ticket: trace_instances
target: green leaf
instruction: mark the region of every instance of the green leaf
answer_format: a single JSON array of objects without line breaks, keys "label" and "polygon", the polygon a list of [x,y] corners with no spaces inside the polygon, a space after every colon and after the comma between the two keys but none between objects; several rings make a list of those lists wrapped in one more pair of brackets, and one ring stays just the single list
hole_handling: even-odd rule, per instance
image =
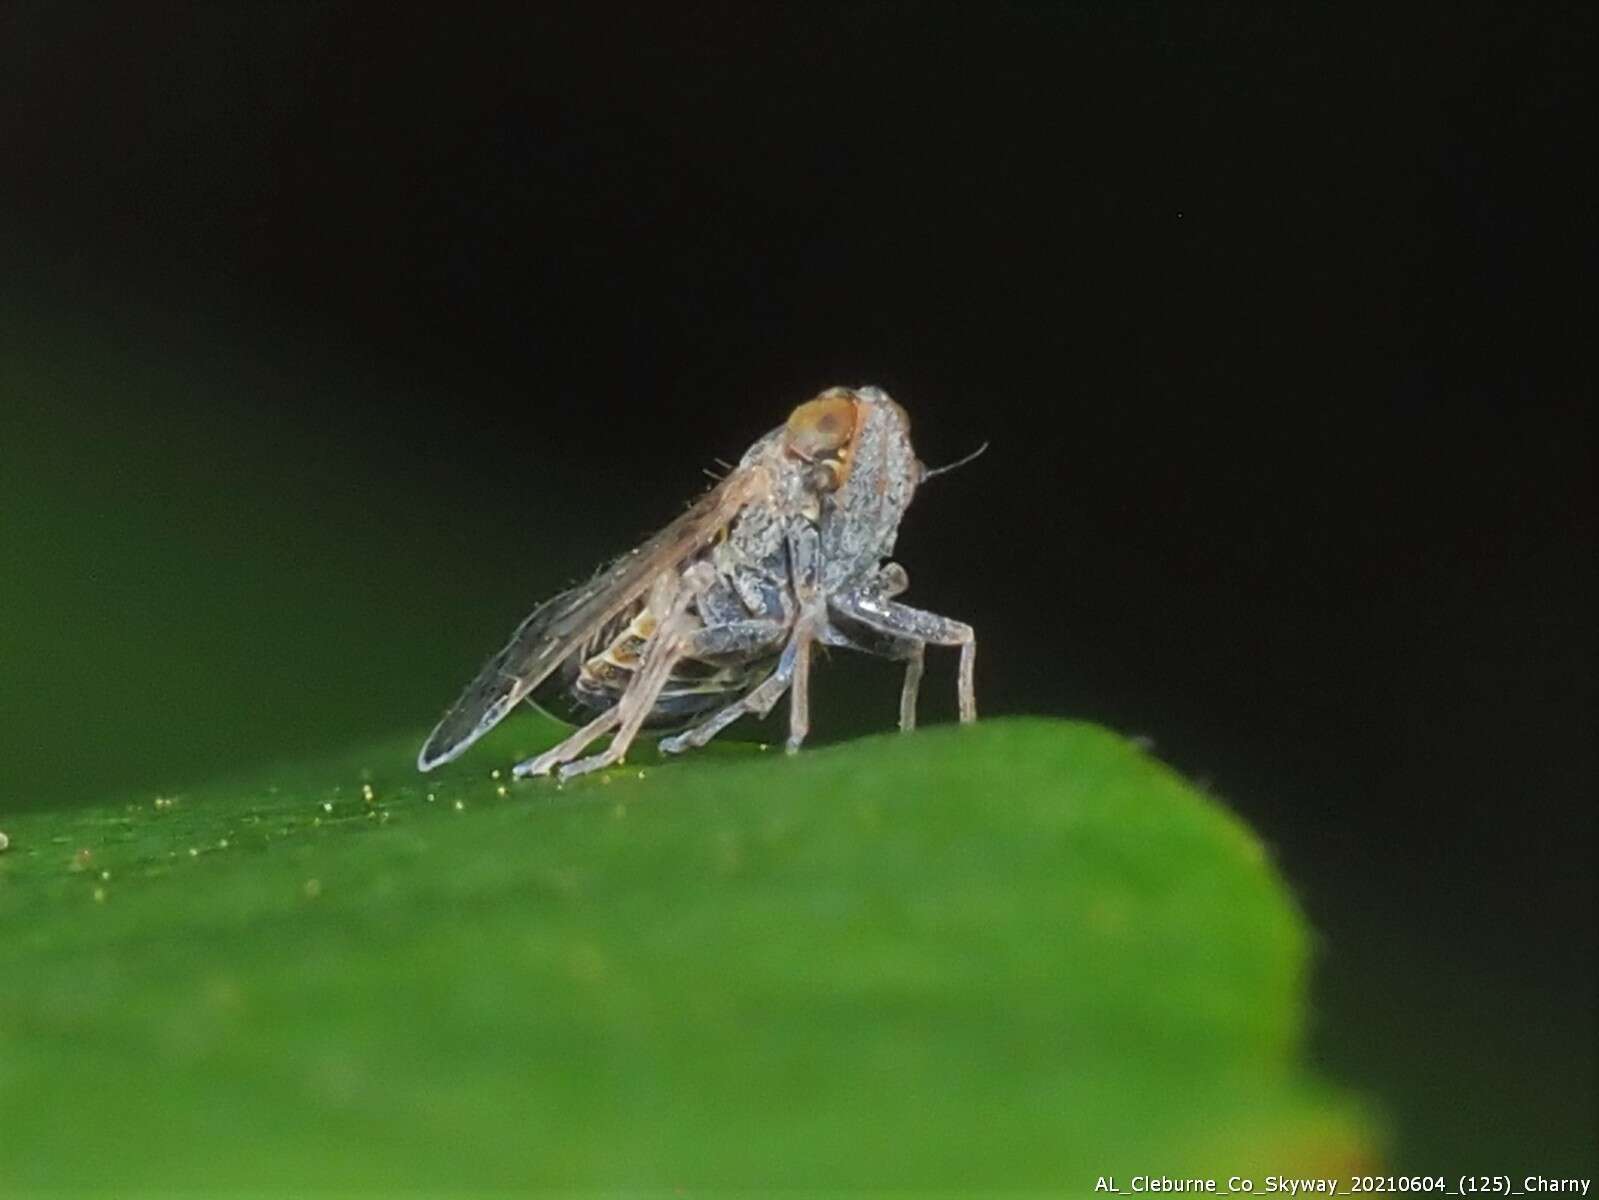
[{"label": "green leaf", "polygon": [[565,786],[492,776],[552,732],[520,717],[454,766],[425,778],[411,770],[416,738],[370,747],[341,761],[290,765],[199,793],[0,820],[10,843],[0,862],[0,1193],[35,1187],[216,1188],[1037,1187],[1089,1193],[1099,1176],[1283,1173],[1334,1173],[1372,1162],[1373,1126],[1361,1107],[1310,1078],[1300,1060],[1307,982],[1307,930],[1259,842],[1237,818],[1130,743],[1098,727],[1036,719],[993,720],[808,750],[795,757],[731,746],[661,765],[651,756]]}]

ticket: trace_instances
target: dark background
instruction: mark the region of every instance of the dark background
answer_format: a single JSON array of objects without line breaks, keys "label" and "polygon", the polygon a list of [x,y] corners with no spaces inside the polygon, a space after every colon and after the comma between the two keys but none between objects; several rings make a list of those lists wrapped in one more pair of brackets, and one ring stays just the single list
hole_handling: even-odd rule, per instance
[{"label": "dark background", "polygon": [[[1321,6],[923,6],[484,9],[340,6],[8,6],[0,12],[0,455],[5,753],[0,811],[184,786],[219,770],[427,723],[537,598],[658,526],[793,405],[830,383],[878,382],[908,407],[922,458],[937,465],[990,441],[986,457],[926,487],[901,530],[913,600],[976,625],[983,711],[1062,713],[1144,735],[1264,831],[1322,935],[1315,1046],[1328,1071],[1389,1106],[1406,1166],[1450,1172],[1464,1147],[1500,1146],[1511,1173],[1594,1159],[1592,376],[1578,356],[1594,311],[1576,299],[1579,251],[1592,244],[1592,188],[1576,183],[1592,28],[1574,7],[1337,17]],[[847,736],[892,723],[893,671],[833,660],[817,681],[820,737]],[[952,717],[952,661],[937,660],[928,713]]]}]

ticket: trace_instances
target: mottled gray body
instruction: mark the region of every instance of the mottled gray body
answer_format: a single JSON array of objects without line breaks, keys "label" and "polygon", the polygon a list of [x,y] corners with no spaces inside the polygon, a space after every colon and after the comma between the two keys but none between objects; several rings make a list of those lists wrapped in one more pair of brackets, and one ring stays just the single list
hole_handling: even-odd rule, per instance
[{"label": "mottled gray body", "polygon": [[[913,454],[905,411],[878,388],[831,389],[796,410],[785,424],[757,441],[724,480],[672,525],[592,579],[540,606],[469,686],[426,741],[417,761],[423,771],[455,758],[525,697],[590,718],[570,739],[515,768],[518,775],[544,774],[560,766],[562,778],[619,762],[640,728],[691,726],[660,743],[669,754],[703,744],[742,715],[768,713],[786,691],[791,693],[789,751],[802,743],[809,727],[809,666],[813,643],[850,647],[907,663],[899,725],[912,729],[926,643],[961,647],[958,692],[961,721],[975,720],[973,669],[975,639],[970,626],[897,603],[908,578],[891,556],[900,520],[926,470]],[[573,762],[589,743],[614,733],[607,751]]]}]

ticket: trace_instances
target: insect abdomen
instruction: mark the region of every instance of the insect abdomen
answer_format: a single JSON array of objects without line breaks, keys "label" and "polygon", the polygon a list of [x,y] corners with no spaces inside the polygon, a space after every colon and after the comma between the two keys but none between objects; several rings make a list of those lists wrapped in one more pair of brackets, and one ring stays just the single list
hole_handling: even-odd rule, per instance
[{"label": "insect abdomen", "polygon": [[[642,602],[622,613],[570,658],[531,697],[535,706],[563,721],[579,725],[619,703],[640,667],[657,622]],[[668,730],[681,727],[720,705],[739,698],[764,676],[770,663],[713,664],[685,657],[675,664],[643,724],[650,730]]]}]

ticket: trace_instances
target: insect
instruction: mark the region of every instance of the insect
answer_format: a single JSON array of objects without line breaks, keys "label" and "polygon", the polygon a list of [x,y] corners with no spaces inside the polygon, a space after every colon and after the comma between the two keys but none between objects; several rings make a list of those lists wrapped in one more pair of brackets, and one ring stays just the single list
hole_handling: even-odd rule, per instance
[{"label": "insect", "polygon": [[[619,763],[641,729],[673,731],[658,747],[673,754],[704,745],[742,715],[767,715],[785,693],[790,693],[788,752],[798,751],[809,730],[810,667],[814,644],[850,648],[905,663],[898,725],[913,730],[927,644],[959,647],[958,705],[961,722],[975,721],[974,629],[962,622],[907,606],[894,599],[909,586],[905,569],[889,560],[903,514],[920,482],[962,463],[930,471],[914,456],[905,410],[877,387],[831,388],[796,408],[785,423],[756,441],[722,480],[662,531],[594,576],[537,607],[465,689],[425,741],[416,764],[423,772],[455,759],[525,699],[582,724],[568,739],[513,768],[517,776],[539,776],[557,769],[562,780]],[[613,735],[605,751],[580,758],[593,741]]]}]

